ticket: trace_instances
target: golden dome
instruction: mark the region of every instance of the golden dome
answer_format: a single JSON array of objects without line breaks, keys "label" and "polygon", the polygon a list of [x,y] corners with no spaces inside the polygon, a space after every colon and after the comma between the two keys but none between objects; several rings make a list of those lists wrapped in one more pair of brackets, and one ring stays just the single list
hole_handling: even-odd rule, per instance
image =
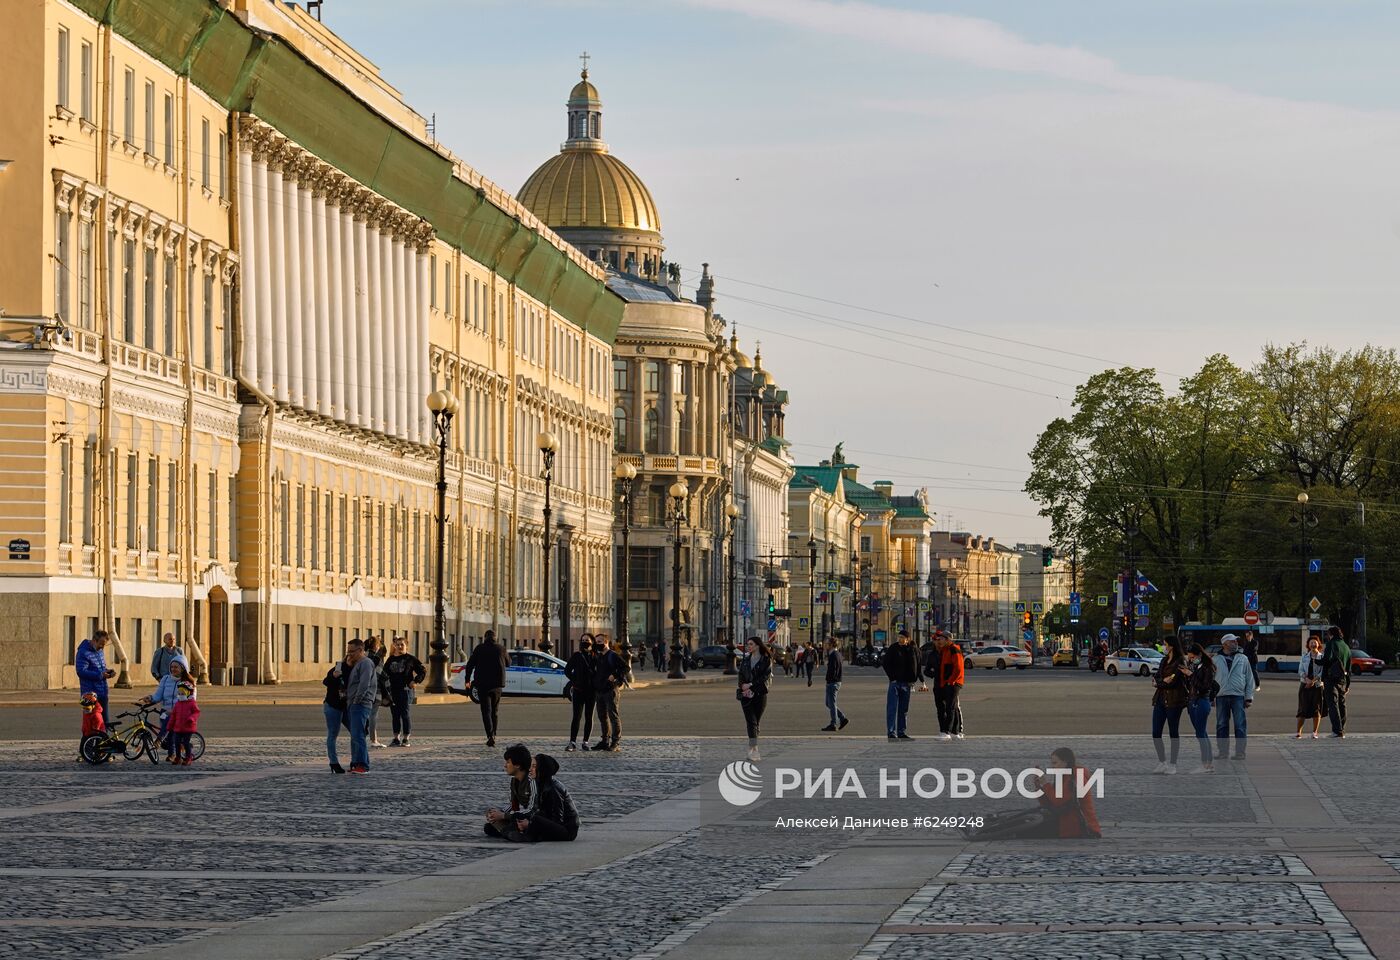
[{"label": "golden dome", "polygon": [[600,97],[597,88],[588,79],[585,71],[584,76],[573,88],[569,96],[569,103],[580,102],[578,101],[601,103]]},{"label": "golden dome", "polygon": [[518,199],[551,229],[606,229],[660,233],[660,221],[653,198],[644,183],[625,163],[610,154],[601,134],[601,100],[585,69],[581,80],[574,86],[566,107],[568,115],[568,136],[559,154],[544,163],[530,176],[518,192]]}]

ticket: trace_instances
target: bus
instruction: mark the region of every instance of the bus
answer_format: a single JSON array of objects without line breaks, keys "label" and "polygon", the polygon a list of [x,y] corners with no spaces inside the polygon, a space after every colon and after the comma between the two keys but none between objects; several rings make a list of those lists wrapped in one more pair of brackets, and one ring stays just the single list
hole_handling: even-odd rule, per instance
[{"label": "bus", "polygon": [[1246,631],[1253,631],[1258,643],[1258,666],[1261,671],[1276,672],[1296,672],[1307,637],[1313,635],[1325,639],[1329,623],[1301,621],[1297,618],[1274,617],[1271,623],[1250,626],[1241,618],[1227,618],[1220,624],[1189,623],[1178,628],[1178,633],[1188,645],[1197,641],[1213,653],[1217,651],[1223,635],[1233,633],[1242,640]]}]

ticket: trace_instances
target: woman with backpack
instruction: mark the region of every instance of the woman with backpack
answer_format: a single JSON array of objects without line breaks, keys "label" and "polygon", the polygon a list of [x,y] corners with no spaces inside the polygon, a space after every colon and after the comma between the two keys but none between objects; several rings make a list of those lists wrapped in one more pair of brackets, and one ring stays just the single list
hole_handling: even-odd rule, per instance
[{"label": "woman with backpack", "polygon": [[1213,773],[1213,752],[1206,725],[1219,687],[1215,677],[1214,663],[1200,642],[1192,644],[1180,669],[1185,681],[1187,700],[1187,714],[1193,726],[1200,750],[1200,764],[1192,773]]}]

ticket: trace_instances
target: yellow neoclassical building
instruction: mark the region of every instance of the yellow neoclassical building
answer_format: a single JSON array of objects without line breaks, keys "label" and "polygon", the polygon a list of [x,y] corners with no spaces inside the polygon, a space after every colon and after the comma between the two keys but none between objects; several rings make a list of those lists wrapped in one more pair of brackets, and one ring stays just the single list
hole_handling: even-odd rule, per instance
[{"label": "yellow neoclassical building", "polygon": [[426,659],[432,624],[437,447],[425,397],[441,388],[456,400],[447,456],[447,639],[459,654],[492,628],[514,644],[537,643],[546,614],[541,431],[555,435],[550,619],[559,639],[611,626],[612,345],[624,303],[604,286],[604,270],[547,228],[527,207],[442,147],[373,64],[297,6],[263,0],[40,0],[0,7],[13,54],[0,67],[10,105],[0,118],[0,207],[8,213],[0,228],[0,511],[8,528],[0,558],[0,688],[72,685],[73,648],[100,625],[117,630],[127,671],[140,680],[158,635],[172,631],[217,682],[319,678],[349,637],[399,633]]}]

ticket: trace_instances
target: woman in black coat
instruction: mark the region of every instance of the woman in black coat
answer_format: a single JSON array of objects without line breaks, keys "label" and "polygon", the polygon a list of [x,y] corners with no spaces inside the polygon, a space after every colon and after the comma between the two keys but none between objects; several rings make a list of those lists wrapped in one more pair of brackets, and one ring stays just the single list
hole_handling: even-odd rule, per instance
[{"label": "woman in black coat", "polygon": [[516,816],[513,830],[507,830],[506,838],[515,842],[570,841],[576,839],[579,831],[579,820],[577,811],[566,788],[554,779],[560,767],[558,761],[546,754],[536,754],[532,761],[530,771],[535,783],[534,795],[535,801],[530,811]]},{"label": "woman in black coat", "polygon": [[758,749],[760,722],[766,706],[766,701],[772,676],[772,661],[768,650],[759,636],[751,636],[747,641],[744,655],[738,661],[738,686],[736,694],[744,714],[749,742],[749,761],[756,762],[761,759]]},{"label": "woman in black coat", "polygon": [[572,752],[578,749],[578,736],[581,719],[584,727],[582,749],[589,750],[595,703],[594,669],[595,665],[593,652],[594,640],[593,635],[585,633],[580,639],[578,651],[571,656],[565,668],[565,676],[569,682],[572,710],[570,738],[565,752]]}]

